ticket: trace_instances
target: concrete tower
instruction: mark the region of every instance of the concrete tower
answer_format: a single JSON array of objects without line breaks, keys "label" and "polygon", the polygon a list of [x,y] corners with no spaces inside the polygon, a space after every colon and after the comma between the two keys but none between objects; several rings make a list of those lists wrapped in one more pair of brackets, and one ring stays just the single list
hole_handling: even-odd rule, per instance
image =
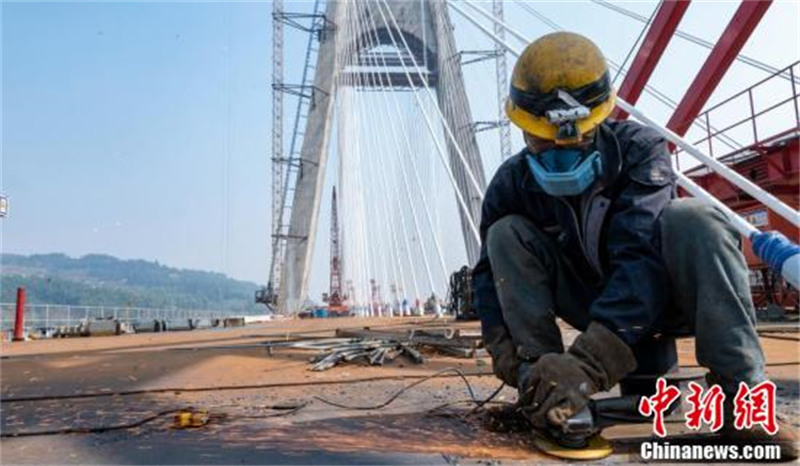
[{"label": "concrete tower", "polygon": [[[451,23],[445,2],[437,0],[397,0],[361,2],[328,0],[324,18],[330,26],[321,33],[313,86],[313,94],[305,128],[286,244],[278,306],[282,313],[298,312],[306,295],[325,174],[335,98],[339,87],[350,80],[344,79],[349,71],[342,69],[342,64],[354,59],[373,68],[388,65],[382,73],[393,87],[423,86],[425,82],[436,91],[438,104],[480,189],[485,190],[485,177],[476,140]],[[404,39],[422,73],[413,72],[411,80],[383,57],[380,62],[362,45],[373,41],[346,36],[344,23],[353,18],[364,18],[374,29],[359,29],[362,35],[377,37],[380,45],[391,46]],[[468,176],[455,145],[446,137],[450,166],[472,217],[477,224],[480,218],[480,195]],[[468,261],[473,264],[478,260],[479,245],[470,231],[467,215],[458,204]],[[401,39],[390,18],[388,31],[384,21],[389,10],[403,34]],[[399,60],[414,70],[410,58],[394,54],[395,66]],[[359,57],[336,57],[344,49]],[[371,78],[364,76],[360,82],[369,83]]]}]

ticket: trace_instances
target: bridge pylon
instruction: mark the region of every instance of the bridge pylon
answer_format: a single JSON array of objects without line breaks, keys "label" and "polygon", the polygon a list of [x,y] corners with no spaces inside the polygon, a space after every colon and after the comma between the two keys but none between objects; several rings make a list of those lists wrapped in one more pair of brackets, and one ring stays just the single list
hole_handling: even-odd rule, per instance
[{"label": "bridge pylon", "polygon": [[[301,150],[284,257],[278,307],[282,313],[290,314],[298,312],[306,297],[324,184],[335,98],[339,89],[357,81],[362,86],[380,87],[369,74],[380,73],[385,79],[381,90],[404,89],[426,86],[435,90],[437,102],[452,137],[446,139],[450,169],[462,194],[467,211],[458,203],[462,229],[468,260],[475,264],[479,254],[479,245],[470,228],[469,218],[479,223],[481,191],[485,190],[486,182],[463,79],[460,56],[456,48],[453,30],[446,4],[438,0],[374,0],[370,1],[328,0],[325,11],[325,23],[329,25],[321,34],[311,98]],[[363,22],[356,35],[346,25],[357,18]],[[411,68],[410,75],[398,70],[398,65]],[[354,82],[353,73],[365,74]],[[402,52],[393,46],[399,42]],[[366,73],[364,66],[372,70]]]}]

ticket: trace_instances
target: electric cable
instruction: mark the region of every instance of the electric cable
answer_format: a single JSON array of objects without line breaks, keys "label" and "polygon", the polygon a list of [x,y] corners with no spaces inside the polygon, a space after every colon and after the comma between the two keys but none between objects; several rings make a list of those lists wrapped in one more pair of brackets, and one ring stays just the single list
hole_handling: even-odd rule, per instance
[{"label": "electric cable", "polygon": [[[505,386],[504,382],[486,399],[478,399],[467,377],[478,374],[467,374],[454,367],[449,367],[432,374],[423,376],[418,380],[403,387],[385,401],[376,405],[366,406],[351,406],[331,401],[316,395],[311,398],[325,404],[342,409],[353,410],[373,410],[385,408],[395,401],[405,392],[431,379],[445,377],[459,377],[464,383],[470,396],[469,402],[473,402],[476,406],[468,414],[472,414],[493,400]],[[34,431],[10,432],[5,431],[0,434],[0,438],[25,437],[76,434],[89,434],[136,428],[166,416],[184,411],[197,411],[192,405],[188,407],[174,408],[160,411],[154,414],[132,422],[92,427],[72,427],[57,429]],[[260,419],[292,415],[309,406],[312,402],[308,401],[295,405],[267,406],[261,408],[279,410],[283,412],[266,415],[241,415],[231,416],[237,419]],[[239,406],[227,404],[207,407],[203,409],[207,411],[220,408]],[[429,412],[454,403],[450,402],[430,409]],[[452,372],[456,375],[445,375]],[[338,383],[353,383],[351,381]],[[49,399],[59,399],[57,396]],[[315,385],[320,383],[311,383]],[[187,389],[183,391],[191,391]]]},{"label": "electric cable", "polygon": [[165,416],[179,412],[186,408],[172,408],[174,409],[164,410],[133,422],[105,426],[93,427],[72,427],[57,429],[34,431],[10,432],[6,431],[0,432],[0,438],[28,437],[37,436],[46,436],[68,434],[87,434],[98,433],[135,428],[156,420]]},{"label": "electric cable", "polygon": [[483,406],[494,398],[502,389],[505,385],[504,383],[497,389],[486,399],[482,400],[478,399],[472,386],[466,376],[460,369],[453,367],[448,367],[429,375],[406,386],[397,391],[383,402],[373,405],[362,405],[358,406],[348,405],[328,400],[319,396],[314,396],[313,398],[325,404],[343,409],[354,410],[372,410],[381,409],[391,404],[403,394],[409,390],[423,383],[449,372],[455,373],[464,383],[470,396],[470,400],[475,403],[478,408]]},{"label": "electric cable", "polygon": [[[104,425],[93,427],[71,427],[56,429],[32,431],[12,432],[4,432],[0,433],[0,438],[9,438],[77,434],[91,434],[102,433],[121,430],[126,430],[142,426],[161,418],[173,414],[177,414],[183,411],[198,411],[193,407],[183,407],[159,411],[154,414],[135,421],[126,423],[109,425]],[[294,406],[275,406],[265,407],[268,409],[280,410],[284,412],[280,412],[266,415],[237,415],[232,417],[239,419],[260,419],[276,417],[282,417],[294,414],[310,404],[307,402]],[[203,410],[208,411],[220,408],[234,406],[232,405],[222,405],[203,408]]]}]

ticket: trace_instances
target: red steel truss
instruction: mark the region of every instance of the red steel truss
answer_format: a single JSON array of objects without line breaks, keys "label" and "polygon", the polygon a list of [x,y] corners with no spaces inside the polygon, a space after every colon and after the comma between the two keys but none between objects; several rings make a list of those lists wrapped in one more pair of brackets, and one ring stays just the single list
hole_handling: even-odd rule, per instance
[{"label": "red steel truss", "polygon": [[679,135],[685,134],[732,63],[771,4],[773,0],[743,0],[741,4],[695,78],[667,124],[667,127]]},{"label": "red steel truss", "polygon": [[[662,3],[629,70],[626,74],[625,78],[619,89],[618,94],[621,98],[633,105],[635,105],[677,28],[690,3],[690,0],[669,0]],[[622,119],[627,118],[627,113],[617,108],[611,118]]]}]

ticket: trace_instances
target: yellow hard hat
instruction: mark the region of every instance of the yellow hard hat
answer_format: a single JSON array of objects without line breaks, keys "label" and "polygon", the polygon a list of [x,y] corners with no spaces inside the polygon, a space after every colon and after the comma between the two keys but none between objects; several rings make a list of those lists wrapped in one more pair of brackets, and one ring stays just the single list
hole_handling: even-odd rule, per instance
[{"label": "yellow hard hat", "polygon": [[597,46],[590,40],[578,34],[567,32],[555,32],[541,37],[527,46],[514,66],[509,96],[505,106],[508,117],[517,126],[538,138],[552,140],[560,145],[580,141],[583,135],[598,126],[615,108],[616,94],[611,84],[606,60]]}]

